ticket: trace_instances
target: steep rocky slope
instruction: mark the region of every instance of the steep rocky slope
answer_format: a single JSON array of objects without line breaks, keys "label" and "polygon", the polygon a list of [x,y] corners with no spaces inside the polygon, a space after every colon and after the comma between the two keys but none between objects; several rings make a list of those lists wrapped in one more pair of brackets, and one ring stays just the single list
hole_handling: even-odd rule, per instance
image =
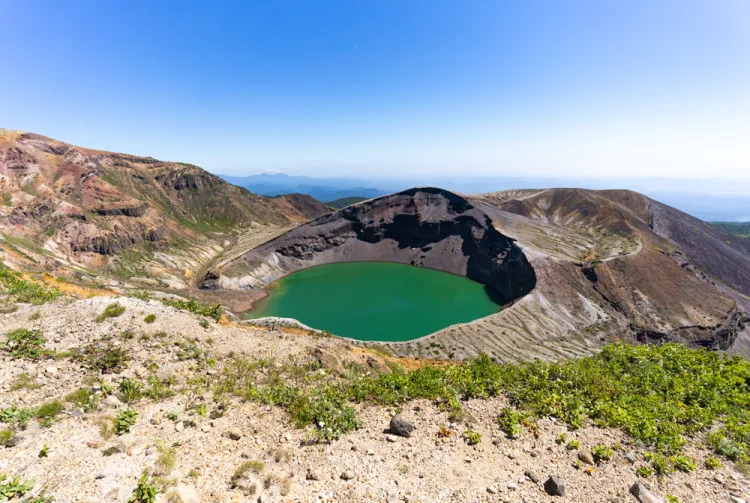
[{"label": "steep rocky slope", "polygon": [[161,161],[151,158],[106,152],[77,147],[37,135],[0,129],[0,190],[4,203],[0,208],[0,230],[3,234],[6,260],[28,266],[40,265],[47,269],[62,272],[74,266],[85,273],[86,268],[105,269],[122,277],[150,275],[150,267],[171,269],[177,285],[184,275],[214,257],[246,229],[287,228],[330,211],[326,206],[309,197],[296,195],[268,199],[229,184],[194,165]]},{"label": "steep rocky slope", "polygon": [[202,285],[206,288],[240,289],[261,287],[288,273],[316,265],[337,262],[371,260],[398,262],[445,271],[465,276],[489,286],[502,304],[527,294],[536,285],[534,273],[520,249],[509,239],[497,231],[486,216],[461,197],[444,190],[431,188],[417,188],[350,206],[301,226],[230,261],[220,263],[216,269],[209,272]]}]

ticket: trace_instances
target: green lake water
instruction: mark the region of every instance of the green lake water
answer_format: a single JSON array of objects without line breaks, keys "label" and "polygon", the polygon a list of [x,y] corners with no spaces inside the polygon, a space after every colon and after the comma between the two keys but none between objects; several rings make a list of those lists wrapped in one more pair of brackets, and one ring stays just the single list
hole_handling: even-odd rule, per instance
[{"label": "green lake water", "polygon": [[429,334],[447,326],[480,318],[498,311],[500,306],[489,297],[483,285],[463,277],[435,270],[387,262],[353,262],[323,265],[293,273],[269,285],[267,297],[258,302],[245,317],[254,318],[269,316],[294,318],[311,327],[330,331],[336,335],[362,340],[379,341],[407,341]]}]

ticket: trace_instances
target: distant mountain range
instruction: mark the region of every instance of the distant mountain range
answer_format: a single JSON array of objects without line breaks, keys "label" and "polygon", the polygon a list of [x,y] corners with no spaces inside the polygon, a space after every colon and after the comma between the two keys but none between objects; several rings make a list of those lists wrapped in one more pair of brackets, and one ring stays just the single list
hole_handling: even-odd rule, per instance
[{"label": "distant mountain range", "polygon": [[725,180],[719,179],[619,178],[562,178],[447,176],[428,176],[408,178],[373,178],[296,176],[281,173],[245,176],[218,175],[225,180],[261,195],[272,196],[294,193],[307,194],[322,202],[328,202],[343,198],[356,197],[370,198],[396,192],[417,186],[434,186],[465,194],[477,194],[501,190],[520,189],[535,189],[555,187],[573,187],[598,190],[620,188],[637,191],[705,221],[718,221],[741,222],[750,220],[750,179]]},{"label": "distant mountain range", "polygon": [[239,186],[258,194],[268,196],[275,196],[292,193],[307,194],[320,201],[325,202],[352,197],[362,197],[369,198],[384,195],[398,189],[399,185],[396,181],[392,186],[384,184],[377,187],[369,186],[367,181],[354,178],[320,178],[304,176],[295,176],[278,173],[280,174],[262,174],[247,176],[238,176],[218,175],[223,179],[231,184]]}]

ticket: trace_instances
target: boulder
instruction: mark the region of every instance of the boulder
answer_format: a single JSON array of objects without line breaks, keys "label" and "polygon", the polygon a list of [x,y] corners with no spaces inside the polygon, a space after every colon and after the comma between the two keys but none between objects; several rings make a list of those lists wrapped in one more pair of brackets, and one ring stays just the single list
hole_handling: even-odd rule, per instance
[{"label": "boulder", "polygon": [[389,428],[390,433],[400,436],[405,437],[410,437],[415,428],[413,424],[403,418],[400,414],[397,414],[392,417],[390,421]]},{"label": "boulder", "polygon": [[554,476],[550,476],[544,484],[544,488],[546,492],[550,495],[555,496],[564,496],[565,492],[565,486],[564,482],[561,478]]},{"label": "boulder", "polygon": [[317,347],[312,355],[320,362],[321,366],[334,372],[340,374],[345,374],[345,369],[339,357],[329,351]]},{"label": "boulder", "polygon": [[663,503],[663,500],[650,492],[646,486],[640,483],[634,483],[630,488],[630,493],[641,503]]}]

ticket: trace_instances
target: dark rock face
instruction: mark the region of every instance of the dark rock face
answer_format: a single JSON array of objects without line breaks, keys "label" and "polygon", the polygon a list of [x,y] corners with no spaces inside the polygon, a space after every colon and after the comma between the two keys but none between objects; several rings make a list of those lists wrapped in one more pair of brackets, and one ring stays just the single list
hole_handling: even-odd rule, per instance
[{"label": "dark rock face", "polygon": [[[234,288],[259,287],[291,272],[326,263],[354,261],[389,261],[436,269],[464,276],[487,285],[489,293],[501,304],[506,304],[530,292],[536,284],[535,273],[521,250],[513,241],[496,230],[487,216],[462,197],[438,188],[415,188],[350,206],[296,228],[281,236],[248,252],[220,271],[209,272],[204,279],[203,288]],[[241,281],[224,280],[221,273],[228,270],[227,276],[248,275]],[[267,264],[262,276],[256,270],[259,264]]]}]

